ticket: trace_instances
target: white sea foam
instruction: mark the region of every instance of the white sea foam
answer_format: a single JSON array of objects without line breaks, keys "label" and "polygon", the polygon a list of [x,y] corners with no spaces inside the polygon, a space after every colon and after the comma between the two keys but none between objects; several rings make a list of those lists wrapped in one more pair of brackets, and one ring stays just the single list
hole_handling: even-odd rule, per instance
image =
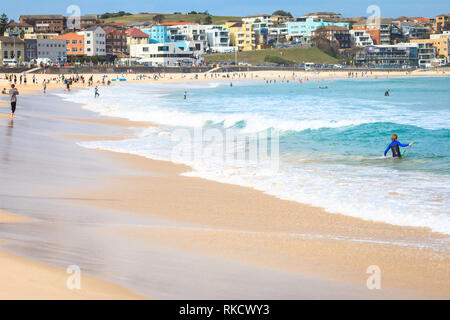
[{"label": "white sea foam", "polygon": [[[174,157],[173,150],[176,143],[171,139],[175,128],[200,128],[205,127],[235,128],[242,134],[274,128],[282,132],[312,130],[327,128],[340,129],[384,121],[387,113],[391,122],[436,130],[450,127],[450,117],[447,109],[439,113],[422,109],[410,112],[407,104],[389,102],[381,104],[376,100],[350,99],[344,97],[334,100],[308,93],[299,101],[292,101],[284,96],[277,96],[276,106],[269,100],[243,94],[211,97],[202,92],[189,90],[190,101],[185,102],[164,86],[147,87],[141,86],[128,86],[108,91],[102,99],[93,100],[89,91],[80,91],[68,97],[72,101],[82,103],[85,108],[103,115],[121,117],[136,121],[148,121],[161,124],[166,127],[153,127],[142,130],[135,139],[124,141],[101,141],[79,143],[85,147],[141,155],[149,158],[187,164],[194,169],[185,176],[194,176],[216,181],[250,187],[278,197],[325,208],[328,212],[339,213],[370,220],[405,226],[427,227],[436,232],[450,234],[450,175],[416,171],[393,172],[392,166],[378,164],[379,157],[366,158],[362,155],[339,153],[326,155],[321,151],[321,158],[317,159],[317,151],[298,151],[282,154],[279,168],[275,172],[269,163],[237,161],[225,163],[220,159],[208,154],[199,157],[192,154]],[[196,89],[217,89],[221,84],[201,84]],[[175,89],[183,91],[185,86],[177,85]],[[130,87],[134,94],[129,96]],[[193,144],[202,144],[201,140]]]}]

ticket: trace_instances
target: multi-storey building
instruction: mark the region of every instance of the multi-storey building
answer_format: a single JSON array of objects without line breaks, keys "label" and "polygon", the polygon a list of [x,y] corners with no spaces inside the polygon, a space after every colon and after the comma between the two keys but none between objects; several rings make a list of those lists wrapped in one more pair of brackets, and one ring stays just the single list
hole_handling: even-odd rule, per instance
[{"label": "multi-storey building", "polygon": [[208,46],[208,50],[212,52],[222,53],[231,52],[235,52],[238,48],[230,45],[230,31],[224,27],[219,25],[213,25],[207,27],[206,31]]},{"label": "multi-storey building", "polygon": [[27,23],[33,26],[35,32],[42,33],[61,33],[64,29],[64,24],[65,18],[61,15],[23,15],[19,17],[21,23]]},{"label": "multi-storey building", "polygon": [[127,51],[130,52],[132,44],[133,45],[144,44],[148,44],[149,42],[149,35],[146,33],[136,28],[131,28],[126,30],[127,42]]},{"label": "multi-storey building", "polygon": [[354,29],[349,31],[352,44],[355,46],[362,47],[371,46],[375,45],[370,35],[367,31],[363,30],[354,30]]},{"label": "multi-storey building", "polygon": [[27,35],[25,34],[30,34],[34,33],[34,29],[33,26],[27,23],[19,23],[12,21],[6,26],[4,35],[6,36],[13,37],[21,37]]},{"label": "multi-storey building", "polygon": [[174,67],[186,65],[193,65],[197,63],[197,57],[193,51],[185,51],[173,43],[148,43],[146,44],[134,44],[130,46],[130,56],[134,58],[139,58],[139,63],[146,64],[153,66]]},{"label": "multi-storey building", "polygon": [[106,35],[104,30],[100,27],[90,27],[76,33],[84,36],[84,42],[85,55],[90,56],[106,56]]},{"label": "multi-storey building", "polygon": [[411,43],[422,44],[428,44],[435,48],[435,56],[438,57],[444,57],[446,61],[450,61],[449,57],[450,45],[450,34],[432,34],[434,35],[430,35],[430,39],[413,39],[410,41]]},{"label": "multi-storey building", "polygon": [[261,45],[259,44],[259,40],[256,33],[251,24],[247,24],[240,22],[236,23],[232,22],[230,23],[226,23],[224,26],[230,30],[230,41],[232,46],[236,46],[239,51],[248,51],[252,50],[261,49]]},{"label": "multi-storey building", "polygon": [[3,59],[13,59],[19,62],[25,61],[24,60],[25,45],[24,41],[19,38],[15,37],[8,37],[0,36],[0,65],[3,65]]},{"label": "multi-storey building", "polygon": [[375,45],[386,44],[391,44],[391,36],[392,22],[388,21],[384,19],[380,19],[379,21],[366,21],[359,23],[353,25],[353,29],[356,30],[365,31],[369,33]]},{"label": "multi-storey building", "polygon": [[29,62],[40,59],[47,59],[53,63],[63,63],[67,61],[66,39],[25,39],[25,61]]},{"label": "multi-storey building", "polygon": [[320,36],[324,37],[330,41],[336,41],[339,45],[340,48],[350,48],[351,46],[351,39],[349,31],[347,28],[345,28],[337,26],[325,26],[315,30],[313,33],[313,37],[316,36]]},{"label": "multi-storey building", "polygon": [[428,32],[428,27],[409,22],[405,22],[407,23],[402,23],[400,26],[403,36],[403,37],[411,39],[416,39],[420,37],[424,34]]},{"label": "multi-storey building", "polygon": [[317,20],[310,17],[303,18],[298,18],[294,21],[287,22],[288,30],[288,39],[296,41],[307,41],[311,39],[313,32],[319,28],[327,26],[336,26],[344,28],[349,29],[349,23],[343,22],[336,22],[324,21],[323,19]]},{"label": "multi-storey building", "polygon": [[149,35],[149,43],[164,43],[169,42],[169,36],[167,30],[167,26],[157,25],[147,28],[141,29],[141,31]]},{"label": "multi-storey building", "polygon": [[361,65],[380,68],[397,68],[418,66],[419,53],[417,44],[401,43],[402,44],[390,45],[377,45],[365,47],[363,50],[358,53],[355,60],[357,65]]},{"label": "multi-storey building", "polygon": [[272,16],[267,14],[261,14],[257,15],[252,15],[242,18],[242,22],[246,24],[262,24],[266,26],[266,27],[271,24],[272,24]]},{"label": "multi-storey building", "polygon": [[122,56],[127,55],[128,51],[127,44],[127,38],[126,31],[122,29],[109,28],[105,27],[104,29],[106,36],[106,54],[113,56]]},{"label": "multi-storey building", "polygon": [[60,35],[53,37],[56,39],[62,39],[66,41],[66,52],[68,56],[78,56],[85,55],[85,46],[84,35],[82,35],[75,33],[65,33],[67,34]]},{"label": "multi-storey building", "polygon": [[449,22],[450,18],[450,14],[443,14],[436,16],[433,28],[435,32],[439,32],[443,30],[444,26]]}]

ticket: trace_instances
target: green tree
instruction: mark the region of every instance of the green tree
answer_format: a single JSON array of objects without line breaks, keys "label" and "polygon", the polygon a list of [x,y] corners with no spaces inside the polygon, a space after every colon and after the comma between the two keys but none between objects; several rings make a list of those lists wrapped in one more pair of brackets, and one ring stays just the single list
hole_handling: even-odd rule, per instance
[{"label": "green tree", "polygon": [[165,20],[165,16],[161,14],[158,14],[154,16],[152,20],[153,20],[154,23],[160,24]]},{"label": "green tree", "polygon": [[211,25],[213,23],[213,19],[212,19],[211,15],[207,15],[204,20],[204,24],[207,25]]},{"label": "green tree", "polygon": [[289,12],[287,12],[283,10],[279,10],[275,11],[272,15],[284,16],[292,18],[293,17],[291,13]]},{"label": "green tree", "polygon": [[0,17],[0,35],[3,35],[9,22],[9,19],[5,13],[3,13]]}]

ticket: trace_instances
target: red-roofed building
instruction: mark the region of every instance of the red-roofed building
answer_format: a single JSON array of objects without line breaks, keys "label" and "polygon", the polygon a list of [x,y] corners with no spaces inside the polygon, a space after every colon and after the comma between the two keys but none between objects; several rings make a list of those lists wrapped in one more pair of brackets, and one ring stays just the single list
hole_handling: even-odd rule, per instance
[{"label": "red-roofed building", "polygon": [[6,27],[4,35],[7,36],[14,37],[18,37],[25,34],[30,34],[34,32],[34,30],[33,26],[25,22],[21,23],[16,22],[12,21]]},{"label": "red-roofed building", "polygon": [[126,29],[127,45],[127,52],[130,52],[130,47],[131,45],[142,44],[148,44],[149,42],[149,35],[136,28],[131,28],[127,30]]}]

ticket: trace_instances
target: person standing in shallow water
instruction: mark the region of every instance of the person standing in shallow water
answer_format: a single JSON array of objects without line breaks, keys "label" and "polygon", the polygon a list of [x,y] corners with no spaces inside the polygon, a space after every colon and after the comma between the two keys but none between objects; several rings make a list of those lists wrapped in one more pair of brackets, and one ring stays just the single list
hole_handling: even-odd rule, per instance
[{"label": "person standing in shallow water", "polygon": [[401,158],[402,156],[401,152],[400,151],[400,147],[411,147],[414,143],[412,142],[408,144],[403,144],[398,141],[398,137],[397,134],[393,134],[391,137],[392,142],[390,143],[384,153],[385,158],[386,156],[388,151],[391,150],[392,152],[392,156],[395,158]]}]

